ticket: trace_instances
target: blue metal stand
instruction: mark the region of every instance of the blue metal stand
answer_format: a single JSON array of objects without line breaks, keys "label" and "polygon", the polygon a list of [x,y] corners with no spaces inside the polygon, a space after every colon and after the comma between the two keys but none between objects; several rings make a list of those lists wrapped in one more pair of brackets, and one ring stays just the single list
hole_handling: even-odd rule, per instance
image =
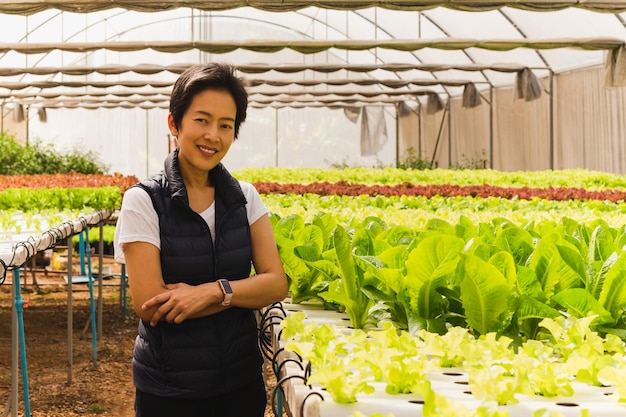
[{"label": "blue metal stand", "polygon": [[[89,229],[88,227],[84,229],[85,237],[85,247],[82,254],[86,253],[88,275],[88,282],[90,297],[91,318],[92,338],[93,362],[94,369],[97,365],[97,334],[96,321],[95,304],[93,286],[93,279],[91,259],[91,250],[89,238]],[[84,256],[81,255],[81,272],[84,265]],[[81,232],[79,239],[82,241],[83,233]],[[79,248],[83,248],[82,243]]]},{"label": "blue metal stand", "polygon": [[[81,275],[84,276],[86,275],[85,266],[85,244],[83,236],[83,232],[82,231],[79,235],[79,258]],[[89,245],[89,240],[87,236],[87,245]]]},{"label": "blue metal stand", "polygon": [[[25,417],[30,417],[31,415],[30,411],[29,388],[26,354],[24,327],[23,320],[23,308],[24,302],[21,296],[20,279],[20,268],[15,268],[13,271],[13,282],[15,313],[16,311],[18,329],[19,349],[20,353],[19,354],[21,362],[22,381],[24,396]],[[12,388],[17,389],[17,386]]]}]

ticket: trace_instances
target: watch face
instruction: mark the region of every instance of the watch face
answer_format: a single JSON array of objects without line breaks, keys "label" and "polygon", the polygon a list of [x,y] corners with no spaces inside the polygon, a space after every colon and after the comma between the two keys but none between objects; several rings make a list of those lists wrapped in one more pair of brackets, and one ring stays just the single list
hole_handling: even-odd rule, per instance
[{"label": "watch face", "polygon": [[221,283],[225,293],[232,293],[232,290],[229,281],[225,280],[220,280],[220,284]]}]

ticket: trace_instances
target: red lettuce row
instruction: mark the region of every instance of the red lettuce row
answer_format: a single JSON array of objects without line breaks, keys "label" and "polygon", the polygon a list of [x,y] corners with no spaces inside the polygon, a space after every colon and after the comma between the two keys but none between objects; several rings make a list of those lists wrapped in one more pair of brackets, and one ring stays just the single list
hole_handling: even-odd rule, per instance
[{"label": "red lettuce row", "polygon": [[254,185],[261,194],[307,194],[353,196],[363,195],[378,196],[417,196],[432,197],[436,196],[451,197],[461,196],[466,197],[494,197],[508,199],[519,199],[530,200],[534,198],[563,201],[574,200],[598,200],[614,202],[626,201],[626,191],[612,189],[592,191],[581,188],[549,186],[545,188],[515,187],[502,187],[488,184],[478,185],[430,184],[412,184],[407,182],[395,185],[364,185],[341,181],[336,183],[322,182],[303,184],[284,184],[273,182],[255,182]]},{"label": "red lettuce row", "polygon": [[0,191],[12,188],[28,188],[32,189],[53,188],[95,188],[111,186],[118,187],[123,194],[129,187],[138,182],[137,176],[125,176],[119,173],[109,174],[89,174],[71,173],[69,174],[44,174],[28,175],[0,176]]}]

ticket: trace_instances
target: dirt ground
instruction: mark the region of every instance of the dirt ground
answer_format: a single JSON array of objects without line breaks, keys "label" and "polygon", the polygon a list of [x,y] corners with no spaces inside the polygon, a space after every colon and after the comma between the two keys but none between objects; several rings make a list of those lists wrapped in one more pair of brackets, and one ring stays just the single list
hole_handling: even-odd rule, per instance
[{"label": "dirt ground", "polygon": [[[71,373],[68,358],[68,287],[62,277],[67,273],[49,272],[46,276],[41,270],[35,275],[38,286],[32,284],[32,272],[23,270],[21,291],[23,299],[28,302],[23,314],[28,380],[30,412],[31,417],[62,417],[102,415],[120,417],[133,417],[134,389],[132,383],[131,362],[132,350],[137,328],[137,318],[127,297],[127,308],[125,313],[120,294],[119,266],[106,258],[102,265],[109,265],[113,276],[102,281],[102,334],[98,336],[96,354],[94,360],[90,312],[90,294],[88,284],[72,284],[73,345]],[[0,286],[0,416],[13,416],[9,408],[11,387],[12,293],[11,273]],[[20,368],[19,375],[19,397],[18,416],[25,416],[24,391]],[[271,373],[267,373],[268,399],[273,387]],[[96,306],[99,292],[97,283],[93,289]],[[265,416],[275,416],[269,404]],[[28,277],[24,285],[24,273]]]}]

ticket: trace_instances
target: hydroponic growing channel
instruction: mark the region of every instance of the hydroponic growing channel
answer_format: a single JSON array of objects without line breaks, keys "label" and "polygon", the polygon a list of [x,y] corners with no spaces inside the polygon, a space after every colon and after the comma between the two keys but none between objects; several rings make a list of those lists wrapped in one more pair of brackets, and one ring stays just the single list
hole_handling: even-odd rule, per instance
[{"label": "hydroponic growing channel", "polygon": [[[103,225],[105,221],[111,217],[112,210],[97,210],[86,214],[77,212],[71,217],[66,214],[60,214],[54,217],[55,222],[49,222],[50,218],[38,214],[26,215],[21,212],[14,212],[10,227],[3,228],[0,244],[0,284],[4,283],[8,273],[12,271],[12,293],[13,297],[12,326],[11,397],[5,415],[11,410],[13,416],[18,416],[18,402],[19,372],[20,368],[23,383],[24,415],[31,416],[28,386],[28,377],[23,316],[24,301],[20,291],[20,269],[26,262],[37,254],[61,244],[77,234],[87,236],[90,228]],[[70,248],[68,256],[68,371],[71,375],[72,340],[71,298],[72,288],[72,253]],[[97,359],[96,341],[96,318],[93,291],[93,283],[95,279],[91,271],[90,255],[87,259],[91,307],[91,319],[94,367]],[[97,279],[102,278],[101,270]],[[58,223],[59,217],[63,219]]]},{"label": "hydroponic growing channel", "polygon": [[[504,406],[493,400],[484,399],[485,395],[478,392],[481,385],[476,382],[477,375],[487,375],[484,369],[479,373],[473,367],[472,360],[465,359],[466,366],[443,366],[437,353],[424,344],[420,348],[430,353],[417,360],[418,352],[414,356],[401,354],[400,339],[395,339],[388,348],[375,343],[375,350],[368,350],[369,361],[345,361],[368,343],[364,337],[370,340],[381,340],[380,330],[375,330],[378,334],[361,335],[349,326],[350,321],[345,314],[326,310],[320,305],[283,302],[269,307],[265,312],[261,327],[265,335],[264,353],[271,358],[278,385],[272,399],[275,412],[284,408],[291,417],[349,417],[358,412],[365,416],[377,414],[397,417],[436,416],[485,416],[514,417],[549,416],[578,417],[583,416],[616,417],[626,415],[626,405],[623,401],[623,387],[610,385],[596,386],[571,380],[563,382],[557,374],[544,376],[554,379],[555,385],[561,384],[562,393],[552,396],[532,395],[515,393]],[[399,374],[405,365],[403,377],[407,379],[418,374],[411,393],[394,393],[388,378],[372,378],[377,372],[368,372],[367,366],[383,369],[390,364],[391,373]],[[493,371],[492,379],[483,381],[511,394],[513,378]],[[337,385],[346,385],[361,385],[352,402],[337,401]],[[317,367],[305,358],[315,350],[324,351],[328,361],[323,368]],[[474,349],[481,349],[481,354],[487,357],[496,355],[477,340]],[[450,335],[445,341],[451,349],[469,349],[470,344],[455,346]],[[316,340],[305,338],[309,331],[325,335]],[[298,335],[285,336],[288,326],[296,326]],[[622,355],[620,364],[615,370],[623,375],[626,363]],[[337,371],[337,378],[317,377],[316,373],[326,374]],[[501,365],[495,359],[490,367],[494,369]],[[535,361],[535,368],[541,367],[540,361]],[[549,362],[557,362],[553,356]],[[324,379],[329,383],[319,383]]]}]

